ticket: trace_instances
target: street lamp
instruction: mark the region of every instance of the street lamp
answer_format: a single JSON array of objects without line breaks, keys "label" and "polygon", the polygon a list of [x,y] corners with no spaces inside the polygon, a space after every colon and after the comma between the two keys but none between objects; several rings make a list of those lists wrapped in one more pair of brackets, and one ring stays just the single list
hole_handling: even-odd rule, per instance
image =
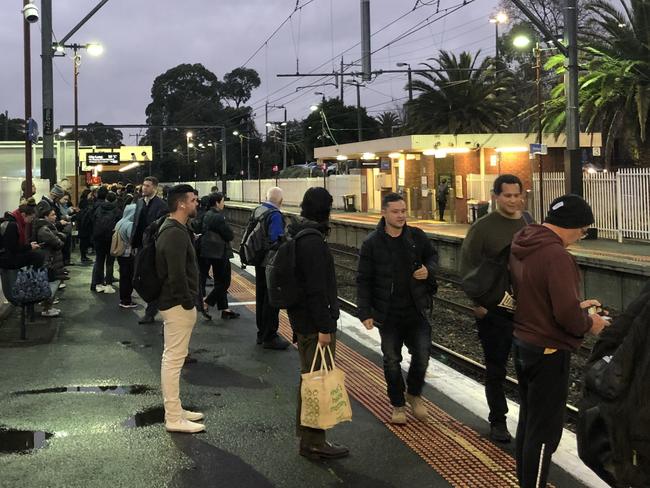
[{"label": "street lamp", "polygon": [[[540,47],[539,42],[536,42],[533,51],[535,56],[536,62],[535,68],[536,72],[536,87],[537,123],[538,127],[537,134],[537,143],[541,145],[543,141],[542,114],[541,72],[542,66],[542,58],[541,53],[542,49]],[[538,157],[539,185],[539,200],[540,222],[543,222],[544,217],[543,186],[543,157],[540,150]],[[525,48],[532,42],[529,38],[523,35],[518,35],[513,40],[513,46],[520,48]]]},{"label": "street lamp", "polygon": [[[191,141],[193,134],[191,131],[187,131],[186,134],[186,150],[187,164],[189,168],[191,164],[190,159],[190,148],[193,147],[193,143]],[[196,170],[195,173],[196,175]]]},{"label": "street lamp", "polygon": [[499,32],[499,24],[504,24],[508,23],[508,16],[503,12],[498,12],[495,16],[490,18],[489,22],[495,24],[495,44],[496,50],[495,59],[499,59],[499,48],[498,44]]},{"label": "street lamp", "polygon": [[398,67],[407,67],[408,71],[407,70],[408,78],[408,86],[409,102],[413,102],[412,80],[412,72],[410,63],[400,62],[395,65]]},{"label": "street lamp", "polygon": [[75,199],[78,203],[79,192],[80,176],[79,145],[78,122],[78,84],[79,68],[81,61],[81,57],[79,53],[80,49],[84,49],[92,56],[97,56],[103,53],[103,47],[97,43],[75,44],[56,44],[52,47],[59,53],[64,53],[64,49],[72,49],[73,51],[74,105],[74,126],[75,156]]}]

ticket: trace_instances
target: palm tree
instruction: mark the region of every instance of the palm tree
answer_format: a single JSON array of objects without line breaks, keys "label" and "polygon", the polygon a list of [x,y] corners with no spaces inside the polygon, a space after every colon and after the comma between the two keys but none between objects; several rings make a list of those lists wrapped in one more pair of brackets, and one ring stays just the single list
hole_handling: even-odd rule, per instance
[{"label": "palm tree", "polygon": [[441,51],[436,61],[437,67],[426,65],[432,72],[417,73],[422,79],[413,80],[412,88],[421,94],[409,106],[409,130],[414,133],[483,133],[496,132],[507,127],[516,113],[517,106],[515,97],[510,89],[511,77],[506,70],[498,70],[494,59],[488,57],[479,62],[480,51],[473,55],[467,52],[461,53],[459,57],[446,51]]},{"label": "palm tree", "polygon": [[[582,124],[587,132],[602,131],[605,141],[605,157],[608,164],[612,159],[615,141],[623,141],[625,146],[631,148],[634,159],[639,160],[650,159],[650,145],[647,138],[648,126],[648,112],[650,108],[650,6],[647,0],[620,0],[622,12],[606,0],[594,0],[587,7],[593,16],[593,28],[587,41],[585,70],[579,81],[579,99]],[[564,87],[561,83],[553,89],[551,101],[547,105],[547,115],[544,121],[546,129],[557,134],[563,131],[565,126],[565,98]],[[555,68],[559,75],[564,73],[563,56],[555,56],[547,64],[547,68]]]},{"label": "palm tree", "polygon": [[399,115],[394,112],[390,111],[386,111],[381,113],[375,117],[379,125],[379,129],[382,137],[393,137],[395,131],[401,124],[400,120]]}]

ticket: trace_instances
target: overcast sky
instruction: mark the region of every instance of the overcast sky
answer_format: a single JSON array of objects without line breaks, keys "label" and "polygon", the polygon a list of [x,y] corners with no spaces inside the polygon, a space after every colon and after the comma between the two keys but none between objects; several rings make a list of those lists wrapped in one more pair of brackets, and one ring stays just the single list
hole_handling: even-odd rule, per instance
[{"label": "overcast sky", "polygon": [[[98,121],[106,124],[143,123],[153,81],[156,76],[181,63],[201,63],[221,79],[223,74],[243,64],[290,14],[296,5],[296,0],[111,0],[68,42],[100,41],[106,49],[100,58],[82,57],[79,81],[80,124]],[[295,91],[297,87],[316,83],[318,78],[277,78],[275,74],[295,72],[297,58],[301,72],[327,72],[337,68],[343,51],[346,63],[360,59],[360,21],[359,0],[299,0],[304,7],[245,65],[258,71],[263,83],[249,102],[257,114],[258,127],[264,126],[264,101],[277,105],[287,104],[289,118],[303,118],[319,97],[313,93],[320,90],[329,96],[338,93],[332,85]],[[443,49],[456,52],[481,49],[483,54],[494,55],[494,27],[487,19],[496,9],[497,0],[476,0],[374,54],[372,69],[396,69],[395,62],[408,62],[415,66]],[[8,110],[11,117],[23,117],[23,44],[21,0],[3,0],[0,12],[0,49],[3,54],[0,72],[0,111]],[[371,0],[372,51],[380,48],[410,29],[442,16],[445,10],[457,6],[463,0]],[[383,74],[362,90],[362,102],[373,115],[403,103],[406,74]],[[54,101],[56,125],[73,123],[72,80],[72,60],[67,56],[54,61]],[[63,38],[100,0],[53,0],[53,29],[55,38]],[[41,105],[40,24],[32,24],[32,87],[34,117],[42,127]],[[346,89],[346,104],[356,104],[354,87]],[[133,143],[132,131],[125,130],[125,143]],[[269,119],[281,120],[282,113],[270,113]]]}]

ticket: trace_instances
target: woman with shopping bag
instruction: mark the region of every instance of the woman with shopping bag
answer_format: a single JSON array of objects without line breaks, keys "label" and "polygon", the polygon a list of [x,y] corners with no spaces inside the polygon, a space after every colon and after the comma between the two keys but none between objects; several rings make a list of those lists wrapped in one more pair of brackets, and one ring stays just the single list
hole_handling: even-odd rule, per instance
[{"label": "woman with shopping bag", "polygon": [[[334,261],[325,239],[329,231],[329,219],[333,198],[325,188],[310,188],[303,197],[300,216],[288,228],[288,235],[291,239],[304,229],[314,229],[319,232],[305,234],[295,241],[295,269],[304,297],[287,310],[298,348],[301,366],[301,383],[312,385],[311,380],[320,376],[321,387],[319,391],[325,391],[338,374],[334,374],[334,361],[336,345],[336,331],[339,312]],[[300,455],[313,459],[334,459],[348,456],[350,451],[347,447],[326,441],[326,429],[339,422],[326,421],[325,416],[308,414],[310,406],[314,411],[314,398],[313,389],[305,388],[310,394],[303,398],[299,390],[297,410],[297,435],[300,439]],[[306,426],[301,423],[303,401],[306,414]],[[340,415],[343,420],[350,420],[350,415]],[[345,401],[349,410],[349,401],[345,393]],[[338,405],[336,411],[343,411],[342,405]],[[342,379],[339,384],[345,392]]]}]

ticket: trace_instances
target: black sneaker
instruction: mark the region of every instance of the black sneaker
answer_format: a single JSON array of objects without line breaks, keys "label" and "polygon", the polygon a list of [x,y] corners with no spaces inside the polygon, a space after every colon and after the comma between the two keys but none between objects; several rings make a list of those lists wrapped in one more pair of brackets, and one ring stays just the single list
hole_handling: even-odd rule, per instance
[{"label": "black sneaker", "polygon": [[492,424],[490,428],[490,439],[497,442],[503,443],[507,443],[511,442],[512,438],[511,434],[509,432],[505,423],[498,423],[496,424]]},{"label": "black sneaker", "polygon": [[347,457],[349,454],[349,449],[345,446],[333,443],[326,442],[322,445],[306,445],[301,442],[299,454],[312,460],[329,459],[337,459]]},{"label": "black sneaker", "polygon": [[278,350],[286,350],[290,346],[290,342],[279,336],[275,336],[271,341],[267,341],[263,342],[263,348],[267,349]]},{"label": "black sneaker", "polygon": [[144,315],[143,318],[138,321],[138,323],[142,325],[147,324],[155,324],[155,318],[151,316],[147,315]]}]

